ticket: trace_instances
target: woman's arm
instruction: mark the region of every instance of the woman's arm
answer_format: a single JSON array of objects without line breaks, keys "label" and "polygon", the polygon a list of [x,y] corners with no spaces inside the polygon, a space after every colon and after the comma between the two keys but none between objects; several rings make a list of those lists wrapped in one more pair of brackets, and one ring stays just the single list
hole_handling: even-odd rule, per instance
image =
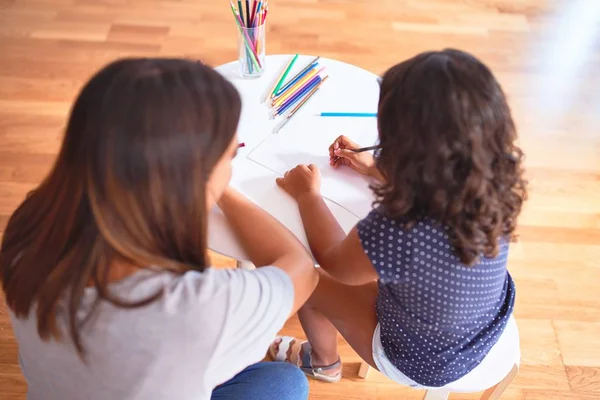
[{"label": "woman's arm", "polygon": [[233,189],[228,188],[218,203],[225,216],[244,249],[249,256],[251,261],[258,267],[271,265],[280,268],[288,274],[293,282],[295,295],[292,315],[303,305],[310,296],[315,288],[318,281],[318,274],[314,267],[312,259],[302,244],[282,225],[266,212],[255,205]]},{"label": "woman's arm", "polygon": [[319,192],[320,182],[320,171],[313,165],[307,166],[301,165],[286,173],[284,177],[277,180],[278,185],[288,192],[297,202],[310,248],[319,265],[337,280],[343,283],[351,285],[361,285],[377,279],[377,274],[361,246],[355,227],[347,237],[337,221],[325,203]]}]

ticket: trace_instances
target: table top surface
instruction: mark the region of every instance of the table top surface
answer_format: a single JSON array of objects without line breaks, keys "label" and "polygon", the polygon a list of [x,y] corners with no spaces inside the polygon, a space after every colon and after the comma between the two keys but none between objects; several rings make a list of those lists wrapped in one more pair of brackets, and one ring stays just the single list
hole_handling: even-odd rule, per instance
[{"label": "table top surface", "polygon": [[[239,149],[238,155],[233,162],[233,176],[230,184],[286,226],[308,248],[307,241],[296,203],[284,191],[277,187],[275,180],[279,174],[247,158],[250,153],[274,132],[275,127],[280,123],[281,119],[270,119],[269,108],[261,101],[291,56],[287,55],[272,55],[267,57],[263,77],[252,79],[241,78],[237,61],[217,67],[218,71],[235,85],[242,99],[242,113],[238,129],[238,141],[245,143],[245,147]],[[349,64],[321,57],[318,63],[326,69],[329,79],[315,95],[287,124],[277,135],[285,135],[286,130],[293,126],[295,130],[310,118],[314,128],[316,115],[322,111],[335,112],[375,112],[379,94],[379,85],[375,74]],[[240,246],[219,209],[215,207],[211,212],[209,218],[209,248],[218,253],[240,260],[247,260],[247,256]],[[355,215],[338,204],[326,199],[326,203],[344,230],[348,232],[365,215]],[[288,78],[312,60],[315,56],[299,56]],[[340,126],[340,134],[346,134],[359,125],[347,119]],[[318,129],[311,128],[307,133],[307,141],[319,134]],[[328,154],[328,148],[323,148],[324,154]],[[376,138],[376,125],[372,133]]]}]

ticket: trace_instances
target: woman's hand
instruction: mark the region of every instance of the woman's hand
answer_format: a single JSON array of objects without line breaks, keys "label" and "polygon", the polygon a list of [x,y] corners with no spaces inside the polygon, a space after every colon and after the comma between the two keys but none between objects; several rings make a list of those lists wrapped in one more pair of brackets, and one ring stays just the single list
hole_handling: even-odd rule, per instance
[{"label": "woman's hand", "polygon": [[321,177],[319,169],[315,165],[311,164],[309,165],[300,165],[285,173],[283,178],[277,178],[276,182],[278,186],[285,190],[289,194],[297,201],[305,195],[320,195]]},{"label": "woman's hand", "polygon": [[361,147],[344,136],[339,136],[329,148],[330,160],[330,165],[336,168],[341,165],[345,165],[364,175],[373,176],[373,171],[375,168],[375,163],[373,155],[368,152],[356,153],[352,151],[360,148]]}]

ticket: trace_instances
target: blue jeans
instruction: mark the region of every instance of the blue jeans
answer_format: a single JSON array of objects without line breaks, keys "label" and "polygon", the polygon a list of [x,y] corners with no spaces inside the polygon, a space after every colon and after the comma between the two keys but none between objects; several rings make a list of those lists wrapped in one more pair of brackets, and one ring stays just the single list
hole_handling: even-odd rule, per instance
[{"label": "blue jeans", "polygon": [[278,362],[261,362],[248,367],[230,380],[219,386],[214,389],[212,395],[211,400],[306,400],[308,397],[308,384],[307,379],[303,372],[295,366],[288,363]]}]

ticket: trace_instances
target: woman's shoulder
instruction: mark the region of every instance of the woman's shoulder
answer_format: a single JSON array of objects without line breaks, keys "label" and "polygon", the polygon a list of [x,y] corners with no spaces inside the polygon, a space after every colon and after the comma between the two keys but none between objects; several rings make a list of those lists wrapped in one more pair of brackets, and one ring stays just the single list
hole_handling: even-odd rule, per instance
[{"label": "woman's shoulder", "polygon": [[237,290],[249,290],[249,288],[257,287],[261,286],[280,287],[287,289],[293,286],[291,279],[283,270],[274,266],[267,266],[250,270],[239,268],[220,268],[210,267],[201,272],[199,271],[189,271],[178,278],[177,284],[182,284],[188,285],[196,290],[202,289],[203,292],[208,293],[220,292],[227,288],[234,288]]},{"label": "woman's shoulder", "polygon": [[[133,301],[161,291],[163,299],[178,299],[184,303],[192,299],[194,303],[209,301],[217,297],[225,297],[234,292],[244,292],[248,294],[258,287],[270,286],[287,290],[294,287],[291,280],[283,270],[271,266],[249,270],[237,268],[222,268],[208,267],[203,270],[190,270],[182,274],[174,273],[158,267],[151,267],[145,268],[126,278],[109,286],[111,292],[126,300]],[[88,288],[92,292],[95,288]]]}]

